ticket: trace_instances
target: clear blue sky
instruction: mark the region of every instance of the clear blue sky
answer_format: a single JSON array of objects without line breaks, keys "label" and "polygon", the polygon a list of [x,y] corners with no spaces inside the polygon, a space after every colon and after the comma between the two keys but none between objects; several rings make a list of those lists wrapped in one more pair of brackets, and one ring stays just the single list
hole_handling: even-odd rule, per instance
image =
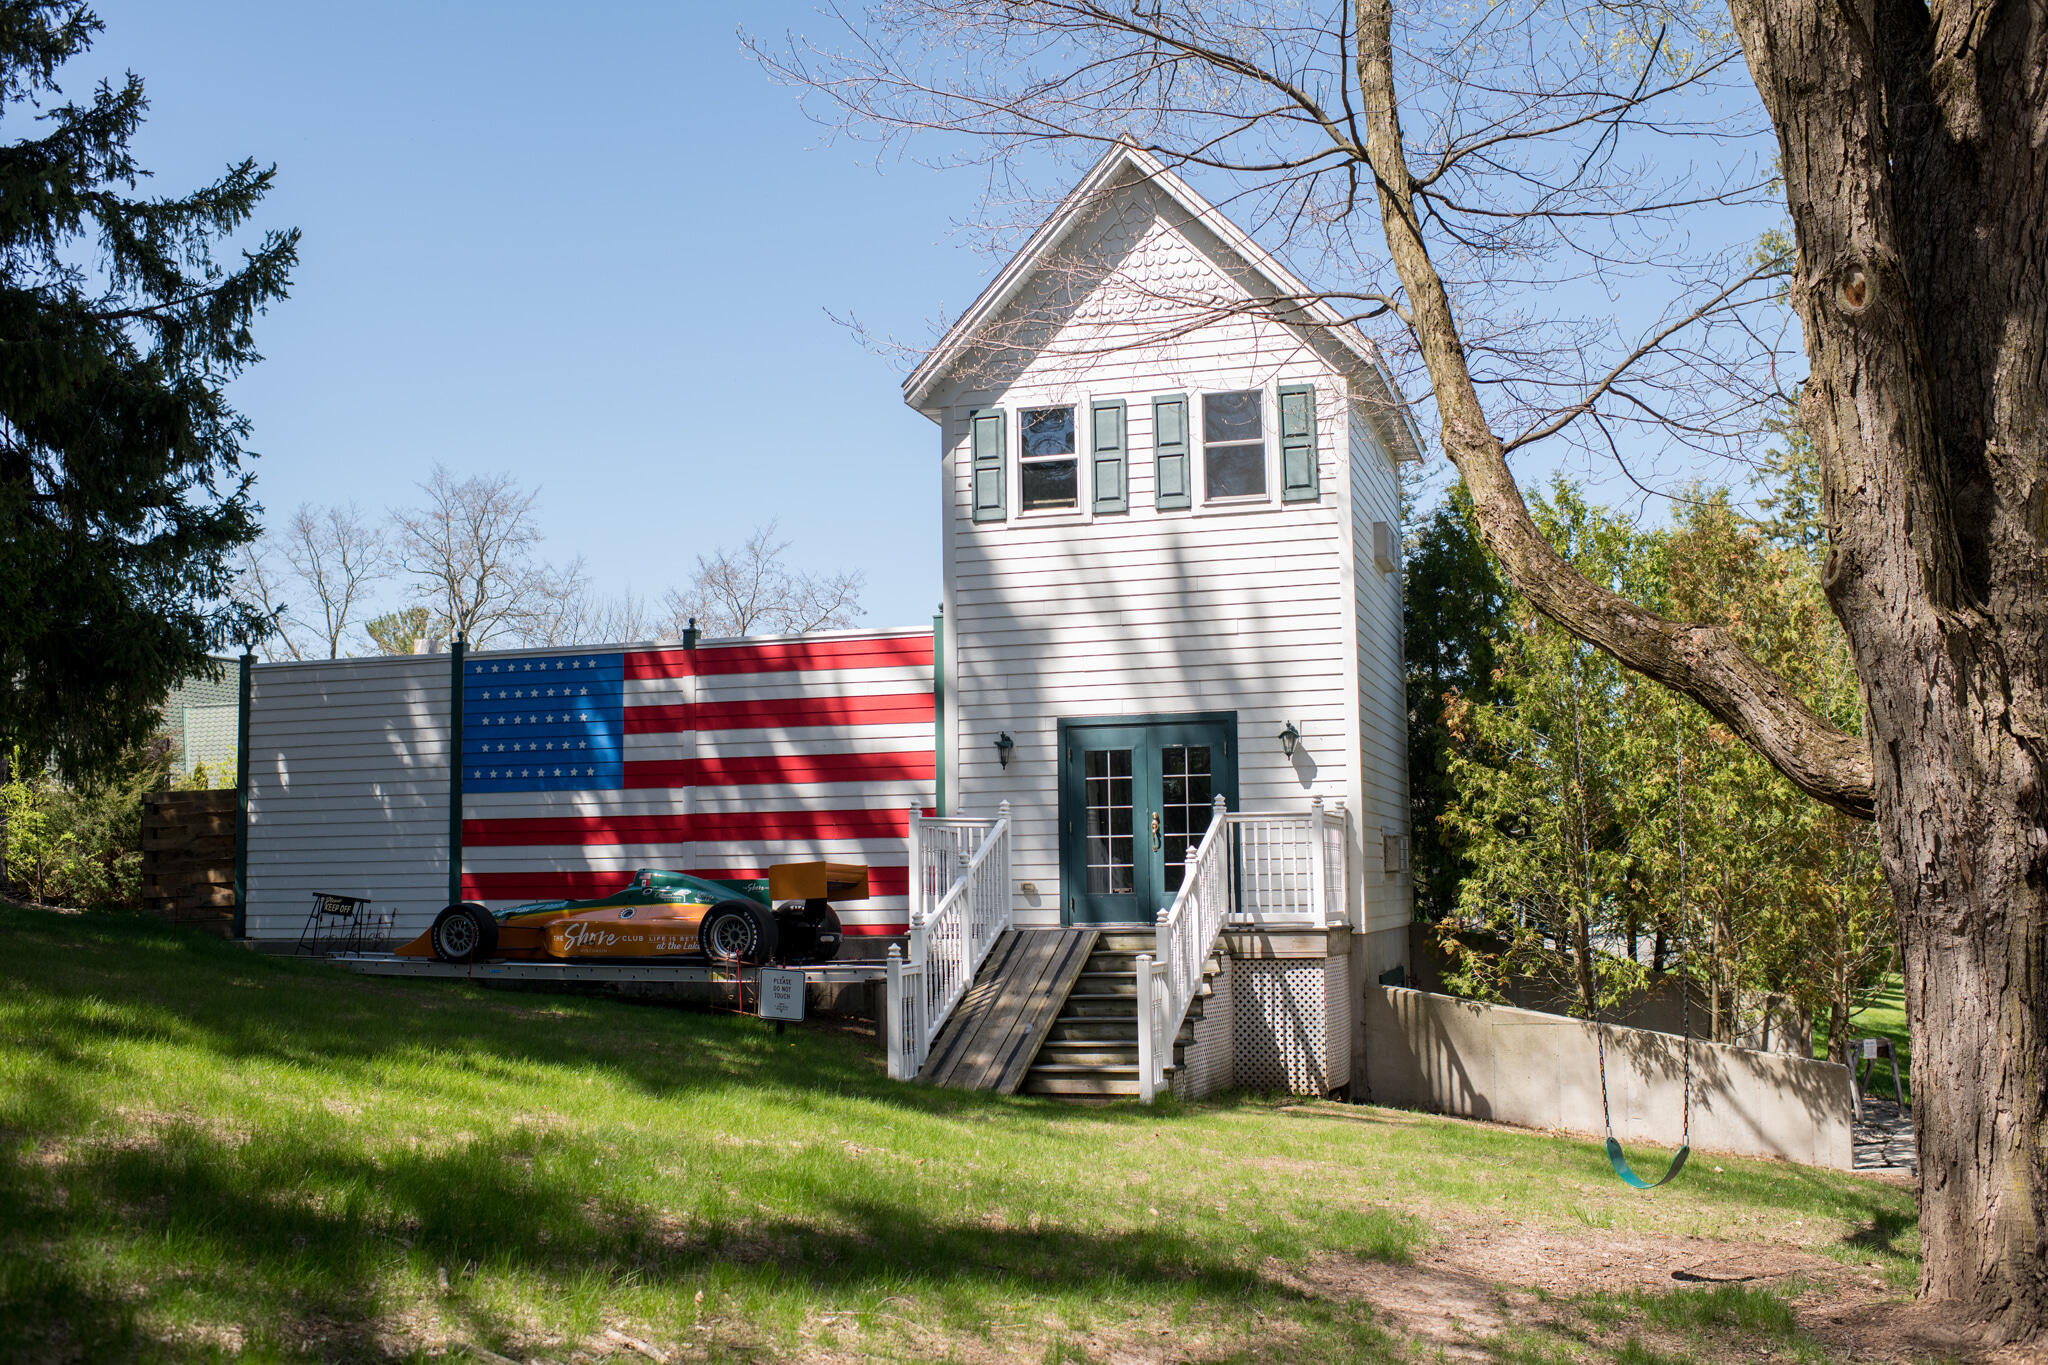
[{"label": "clear blue sky", "polygon": [[[868,147],[829,140],[740,48],[738,24],[767,36],[821,27],[809,0],[711,4],[245,0],[94,0],[107,31],[65,80],[78,97],[92,75],[142,74],[153,106],[136,148],[161,192],[186,191],[245,155],[279,167],[260,226],[296,225],[305,233],[292,296],[259,324],[266,361],[236,385],[234,399],[253,421],[260,499],[277,522],[302,501],[400,505],[435,460],[462,474],[507,471],[539,490],[550,558],[584,556],[598,588],[655,597],[688,577],[698,553],[776,517],[800,567],[865,572],[867,620],[893,626],[927,620],[940,591],[933,427],[901,404],[897,363],[869,354],[825,313],[855,314],[875,332],[919,343],[974,297],[994,263],[949,234],[982,188],[975,172],[934,173],[904,162],[868,170]],[[1612,502],[1638,500],[1611,466],[1591,467],[1544,446],[1518,463],[1532,490],[1562,463]],[[1771,217],[1685,225],[1749,242]],[[1590,313],[1662,307],[1656,288],[1642,301],[1586,297]]]},{"label": "clear blue sky", "polygon": [[279,521],[300,501],[399,504],[434,460],[462,473],[507,470],[538,488],[551,558],[584,555],[600,587],[651,592],[686,578],[697,550],[775,516],[806,567],[864,569],[869,621],[905,625],[928,619],[939,594],[933,427],[902,404],[894,365],[864,351],[822,311],[853,312],[880,331],[923,341],[931,318],[972,298],[989,263],[947,235],[978,189],[972,175],[938,176],[912,165],[863,170],[858,145],[822,146],[823,135],[739,48],[737,23],[774,34],[815,20],[808,5],[418,3],[95,0],[106,32],[66,79],[67,95],[84,96],[86,75],[136,70],[152,103],[137,149],[159,192],[188,189],[244,155],[279,166],[263,225],[297,225],[305,233],[291,297],[259,323],[265,361],[234,387],[235,402],[253,420],[260,498]]}]

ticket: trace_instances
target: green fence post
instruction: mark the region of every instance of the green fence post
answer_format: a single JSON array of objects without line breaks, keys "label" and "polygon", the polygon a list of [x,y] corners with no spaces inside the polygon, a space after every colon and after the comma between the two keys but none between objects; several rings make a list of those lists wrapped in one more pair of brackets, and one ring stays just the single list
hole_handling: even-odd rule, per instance
[{"label": "green fence post", "polygon": [[947,813],[946,786],[944,626],[943,603],[933,617],[932,645],[933,649],[933,667],[935,810],[937,816],[944,817]]},{"label": "green fence post", "polygon": [[238,940],[247,936],[247,879],[250,758],[249,753],[253,684],[253,656],[246,652],[240,656],[238,684],[236,813],[233,876],[234,906],[231,928],[231,935]]},{"label": "green fence post", "polygon": [[451,760],[448,815],[449,864],[448,877],[448,904],[462,902],[462,826],[463,822],[462,735],[464,716],[464,692],[463,669],[466,656],[466,632],[459,632],[450,645],[451,713],[450,730]]}]

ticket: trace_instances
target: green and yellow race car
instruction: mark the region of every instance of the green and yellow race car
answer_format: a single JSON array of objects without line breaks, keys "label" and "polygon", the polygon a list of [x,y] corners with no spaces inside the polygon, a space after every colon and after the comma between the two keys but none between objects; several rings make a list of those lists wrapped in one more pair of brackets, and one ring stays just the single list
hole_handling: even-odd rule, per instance
[{"label": "green and yellow race car", "polygon": [[810,862],[774,865],[765,880],[723,881],[652,869],[638,870],[622,890],[601,899],[533,902],[495,911],[473,901],[450,905],[439,914],[429,930],[397,949],[397,955],[446,961],[615,959],[698,961],[759,965],[774,962],[797,965],[830,961],[839,951],[843,932],[830,902],[868,897],[867,869],[862,865]]}]

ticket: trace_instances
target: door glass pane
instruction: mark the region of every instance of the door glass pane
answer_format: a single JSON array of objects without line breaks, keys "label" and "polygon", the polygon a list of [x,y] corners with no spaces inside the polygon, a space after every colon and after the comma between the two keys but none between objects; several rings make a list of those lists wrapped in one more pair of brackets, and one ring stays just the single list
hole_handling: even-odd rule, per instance
[{"label": "door glass pane", "polygon": [[1182,883],[1185,861],[1190,851],[1197,847],[1211,819],[1213,790],[1210,746],[1178,745],[1161,749],[1161,814],[1164,887],[1168,893],[1176,895]]},{"label": "door glass pane", "polygon": [[1133,827],[1132,751],[1127,749],[1084,750],[1086,872],[1087,894],[1133,894],[1135,883],[1135,850]]}]

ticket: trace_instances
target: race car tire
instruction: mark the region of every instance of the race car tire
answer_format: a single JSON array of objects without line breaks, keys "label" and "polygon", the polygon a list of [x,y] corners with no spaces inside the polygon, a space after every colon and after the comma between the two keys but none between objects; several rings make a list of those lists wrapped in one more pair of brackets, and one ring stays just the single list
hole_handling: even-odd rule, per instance
[{"label": "race car tire", "polygon": [[748,901],[730,900],[715,904],[706,914],[699,929],[699,941],[706,955],[715,961],[757,965],[773,960],[777,942],[775,922],[767,908]]},{"label": "race car tire", "polygon": [[436,958],[446,962],[464,963],[487,959],[495,953],[498,939],[498,924],[485,907],[474,902],[447,906],[436,918],[430,930],[430,943]]},{"label": "race car tire", "polygon": [[829,962],[836,957],[840,949],[843,931],[840,920],[828,904],[820,902],[807,906],[805,919],[810,932],[810,950],[807,960],[813,964]]},{"label": "race car tire", "polygon": [[775,911],[780,959],[791,966],[827,963],[837,956],[841,945],[842,931],[839,919],[828,903],[820,899],[806,902],[788,902]]}]

